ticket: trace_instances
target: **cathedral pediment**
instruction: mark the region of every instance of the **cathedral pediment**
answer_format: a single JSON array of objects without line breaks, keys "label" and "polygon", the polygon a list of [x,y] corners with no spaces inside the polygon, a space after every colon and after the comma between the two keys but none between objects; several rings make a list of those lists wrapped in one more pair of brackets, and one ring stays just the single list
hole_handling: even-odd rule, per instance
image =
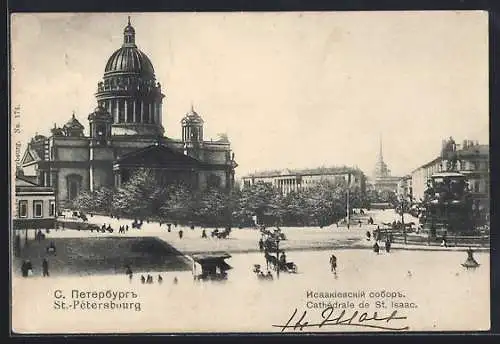
[{"label": "cathedral pediment", "polygon": [[200,162],[192,157],[183,154],[163,145],[159,144],[157,145],[153,145],[124,155],[118,158],[114,163],[114,167],[134,167],[169,168],[186,167],[191,168],[199,166]]},{"label": "cathedral pediment", "polygon": [[21,165],[27,165],[31,163],[37,162],[37,161],[41,160],[36,151],[28,147],[25,151],[24,155],[21,161]]}]

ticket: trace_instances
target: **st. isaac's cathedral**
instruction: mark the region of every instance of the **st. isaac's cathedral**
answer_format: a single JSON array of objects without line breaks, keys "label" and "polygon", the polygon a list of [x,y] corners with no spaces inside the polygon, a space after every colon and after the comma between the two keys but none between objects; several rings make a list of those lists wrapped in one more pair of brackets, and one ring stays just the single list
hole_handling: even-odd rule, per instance
[{"label": "st. isaac's cathedral", "polygon": [[122,46],[111,55],[106,64],[103,79],[98,82],[96,95],[97,107],[88,117],[90,137],[84,135],[84,126],[73,116],[61,127],[54,126],[51,130],[51,136],[35,135],[28,144],[21,162],[21,170],[25,177],[31,176],[39,185],[54,187],[57,205],[64,207],[83,190],[94,190],[102,186],[117,187],[126,182],[135,169],[142,168],[152,168],[168,182],[183,182],[198,190],[210,186],[229,189],[234,185],[234,170],[237,166],[227,138],[224,134],[216,140],[205,141],[203,135],[204,120],[193,108],[181,119],[182,136],[180,140],[164,136],[164,129],[162,125],[162,106],[164,95],[160,84],[156,79],[152,62],[137,46],[135,40],[135,31],[130,22],[130,17],[128,24],[125,28]]}]

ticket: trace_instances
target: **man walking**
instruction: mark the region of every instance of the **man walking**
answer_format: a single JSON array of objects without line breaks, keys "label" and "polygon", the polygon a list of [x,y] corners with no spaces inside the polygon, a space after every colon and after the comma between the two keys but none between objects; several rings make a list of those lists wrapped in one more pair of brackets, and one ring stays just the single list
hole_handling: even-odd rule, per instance
[{"label": "man walking", "polygon": [[42,263],[43,277],[49,277],[49,266],[48,261],[45,257]]},{"label": "man walking", "polygon": [[335,255],[333,253],[330,258],[331,271],[335,273],[336,273],[337,261],[337,259]]}]

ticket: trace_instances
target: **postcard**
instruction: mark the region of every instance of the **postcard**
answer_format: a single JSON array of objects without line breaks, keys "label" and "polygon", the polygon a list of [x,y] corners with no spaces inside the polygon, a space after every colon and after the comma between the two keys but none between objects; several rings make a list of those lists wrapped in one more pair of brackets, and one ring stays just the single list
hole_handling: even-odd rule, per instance
[{"label": "postcard", "polygon": [[489,126],[488,13],[481,11],[328,12],[13,13],[10,18],[11,164],[11,327],[14,334],[195,333],[255,333],[485,331],[490,329]]}]

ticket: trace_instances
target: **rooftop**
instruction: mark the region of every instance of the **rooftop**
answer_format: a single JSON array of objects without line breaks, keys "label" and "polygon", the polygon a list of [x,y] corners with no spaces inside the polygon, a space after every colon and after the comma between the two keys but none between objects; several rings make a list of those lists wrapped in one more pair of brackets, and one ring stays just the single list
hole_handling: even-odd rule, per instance
[{"label": "rooftop", "polygon": [[260,171],[248,174],[242,178],[255,177],[272,177],[292,175],[318,175],[339,174],[343,174],[349,172],[353,173],[358,172],[362,173],[360,169],[346,166],[339,166],[335,167],[321,167],[306,169],[292,169],[274,170]]}]

